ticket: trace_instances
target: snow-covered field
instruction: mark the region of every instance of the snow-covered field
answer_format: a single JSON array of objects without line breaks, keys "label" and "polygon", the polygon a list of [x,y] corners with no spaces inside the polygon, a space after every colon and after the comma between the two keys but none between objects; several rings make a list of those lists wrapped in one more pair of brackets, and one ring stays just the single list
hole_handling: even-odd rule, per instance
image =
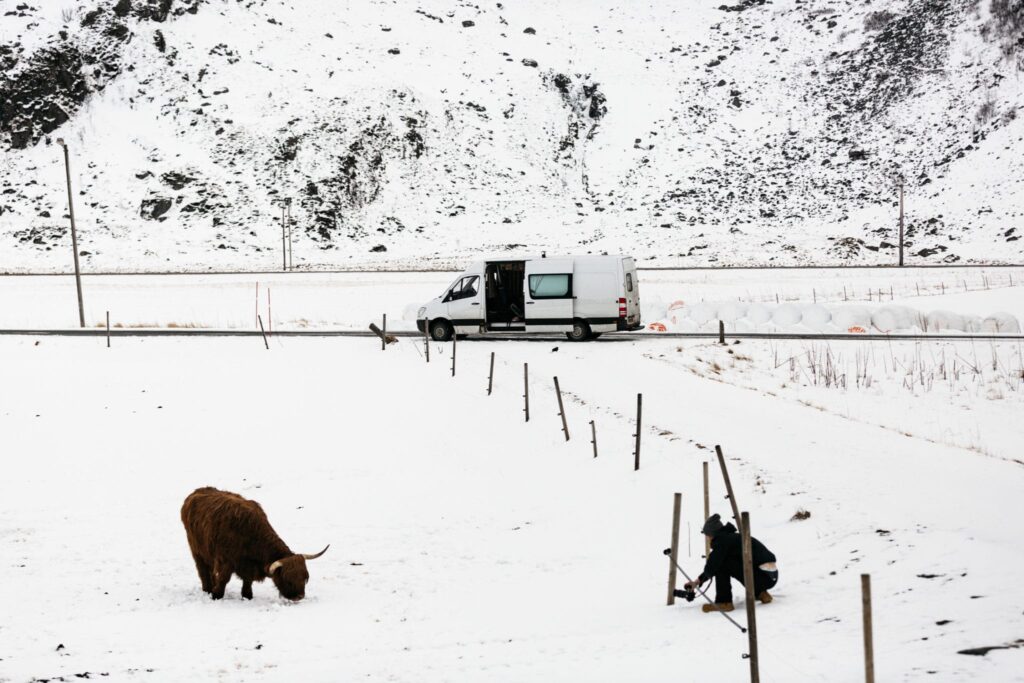
[{"label": "snow-covered field", "polygon": [[[375,340],[273,338],[268,352],[257,339],[117,339],[108,351],[102,339],[0,338],[0,418],[5,468],[0,484],[0,681],[82,676],[112,680],[668,681],[738,681],[746,678],[746,637],[717,615],[704,615],[693,605],[664,606],[672,492],[683,492],[682,566],[700,570],[701,462],[711,461],[713,510],[728,512],[712,448],[723,445],[741,509],[750,510],[754,534],[778,554],[781,574],[776,603],[758,608],[762,681],[862,681],[859,574],[872,574],[878,680],[1021,681],[1021,649],[968,657],[958,650],[1011,643],[1024,631],[1020,575],[1024,552],[1016,524],[1024,513],[1020,382],[1011,390],[1009,374],[1021,367],[1010,345],[997,348],[1008,375],[962,373],[928,389],[906,387],[882,357],[908,362],[918,345],[850,343],[841,352],[875,355],[871,386],[826,387],[774,360],[812,350],[800,343],[680,344],[673,340],[588,344],[499,342],[458,344],[457,376],[450,377],[450,345],[435,344],[427,365],[420,344],[405,338],[382,353]],[[306,601],[287,604],[269,584],[257,585],[253,602],[241,601],[236,580],[221,603],[201,593],[177,514],[185,494],[204,484],[230,489],[262,502],[277,530],[294,549],[309,552],[331,543],[329,553],[312,563]],[[643,466],[632,470],[632,420],[638,391],[644,395]],[[556,374],[564,391],[571,441],[562,438],[552,384]],[[521,408],[523,362],[530,364],[531,421],[524,424]],[[973,358],[970,342],[924,345],[927,350]],[[497,356],[494,394],[486,397],[486,366],[492,350]],[[600,455],[593,459],[587,429],[596,422]],[[799,508],[812,513],[806,521],[789,521]]]},{"label": "snow-covered field", "polygon": [[[418,273],[271,273],[244,275],[87,275],[82,278],[88,326],[104,325],[106,311],[110,311],[112,325],[161,327],[170,325],[218,328],[256,328],[256,310],[274,329],[363,328],[387,313],[389,329],[413,329],[417,306],[442,293],[458,273],[452,272]],[[888,269],[847,268],[835,269],[644,270],[640,273],[642,314],[645,323],[664,319],[671,304],[681,301],[689,307],[704,302],[738,301],[769,305],[777,303],[824,303],[872,308],[881,304],[901,304],[923,312],[946,309],[958,314],[985,316],[1003,310],[1024,323],[1024,268],[922,268]],[[77,304],[73,276],[9,276],[0,278],[0,328],[35,329],[77,327]]]}]

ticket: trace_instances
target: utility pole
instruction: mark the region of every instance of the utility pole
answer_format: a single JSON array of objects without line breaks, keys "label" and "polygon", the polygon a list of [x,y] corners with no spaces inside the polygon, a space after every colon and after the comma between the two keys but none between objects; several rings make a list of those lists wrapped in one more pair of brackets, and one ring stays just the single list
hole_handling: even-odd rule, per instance
[{"label": "utility pole", "polygon": [[282,230],[282,254],[283,264],[282,268],[285,272],[287,269],[287,260],[286,237],[286,205],[283,199],[281,200],[282,216],[281,220]]},{"label": "utility pole", "polygon": [[899,177],[899,208],[900,212],[899,217],[899,266],[904,267],[904,180],[902,176]]},{"label": "utility pole", "polygon": [[65,164],[69,207],[69,211],[73,249],[74,263],[78,304],[80,324],[80,327],[85,328],[83,299],[80,273],[79,256],[79,252],[77,244],[77,237],[74,213],[68,148],[63,138],[58,138],[57,143],[63,148]]},{"label": "utility pole", "polygon": [[292,215],[291,211],[292,199],[289,198],[285,200],[287,208],[287,215],[288,217],[287,221],[288,229],[287,227],[288,245],[288,269],[290,270],[294,269],[292,255]]}]

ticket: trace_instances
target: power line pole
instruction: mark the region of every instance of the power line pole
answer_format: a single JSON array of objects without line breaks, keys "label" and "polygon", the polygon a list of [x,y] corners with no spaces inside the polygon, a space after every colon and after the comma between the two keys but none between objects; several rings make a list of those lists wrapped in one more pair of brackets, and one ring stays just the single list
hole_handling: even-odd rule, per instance
[{"label": "power line pole", "polygon": [[68,148],[63,138],[58,138],[57,142],[63,149],[65,162],[69,209],[74,261],[78,306],[79,311],[80,327],[85,328],[84,315],[84,310],[79,261],[79,252],[77,244],[77,237],[74,213]]},{"label": "power line pole", "polygon": [[287,260],[286,237],[286,225],[285,218],[286,206],[283,200],[281,202],[282,216],[281,220],[282,232],[282,257],[283,263],[282,268],[285,272],[287,269]]},{"label": "power line pole", "polygon": [[899,266],[904,267],[904,180],[902,176],[899,179],[899,207],[900,211],[899,218]]},{"label": "power line pole", "polygon": [[288,243],[288,269],[293,270],[292,247],[292,214],[291,212],[292,198],[286,199],[287,213],[288,218],[287,221],[288,229],[287,227]]}]

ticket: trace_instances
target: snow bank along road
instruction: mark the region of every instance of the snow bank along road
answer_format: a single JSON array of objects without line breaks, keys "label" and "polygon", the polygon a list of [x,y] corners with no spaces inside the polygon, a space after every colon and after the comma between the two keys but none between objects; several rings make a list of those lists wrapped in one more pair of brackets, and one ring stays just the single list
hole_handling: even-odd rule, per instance
[{"label": "snow bank along road", "polygon": [[[511,342],[460,346],[456,377],[449,376],[449,345],[434,344],[428,365],[418,344],[403,339],[384,352],[370,339],[273,338],[270,352],[254,339],[119,339],[109,351],[100,338],[0,338],[0,431],[4,436],[4,476],[0,481],[0,605],[0,681],[110,674],[105,680],[233,680],[738,681],[746,677],[745,637],[718,616],[701,614],[694,605],[663,606],[673,491],[683,492],[682,564],[700,567],[701,466],[723,444],[740,507],[751,512],[753,532],[778,554],[781,576],[776,603],[758,608],[762,681],[862,681],[859,574],[872,573],[877,667],[879,680],[1019,680],[1021,650],[995,650],[982,657],[957,654],[967,648],[1008,644],[1024,634],[1021,537],[1015,525],[1024,512],[1019,348],[1015,345],[867,343],[840,356],[826,345],[745,343],[728,346],[661,340],[645,344],[522,344]],[[201,593],[177,512],[186,494],[201,485],[217,485],[262,502],[279,534],[295,549],[331,547],[312,567],[306,601],[288,604],[268,583],[256,586],[253,602],[241,601],[236,580],[221,603]],[[632,472],[632,419],[637,392],[645,394],[641,471]],[[557,374],[563,389],[572,440],[562,438],[551,380]],[[521,413],[523,362],[530,363],[531,421]],[[712,469],[713,509],[728,514],[721,478]],[[497,358],[494,394],[486,397],[486,370],[492,350]],[[601,455],[593,459],[587,431],[593,418]],[[843,388],[822,368],[845,370]],[[799,508],[812,513],[805,522],[789,521]]]},{"label": "snow bank along road", "polygon": [[[272,329],[360,329],[387,313],[389,330],[414,329],[417,307],[442,292],[457,274],[453,273],[280,273],[259,275],[83,276],[83,284],[87,326],[103,325],[108,310],[113,324],[134,327],[188,327],[256,329],[256,311]],[[689,306],[703,302],[737,301],[771,304],[775,302],[877,304],[880,290],[883,302],[901,304],[924,311],[947,309],[960,314],[986,315],[1005,310],[1024,322],[1024,268],[858,269],[800,269],[644,271],[641,276],[642,317],[647,323],[664,318],[670,305],[680,300]],[[0,329],[77,328],[78,316],[74,279],[68,276],[0,276]]]}]

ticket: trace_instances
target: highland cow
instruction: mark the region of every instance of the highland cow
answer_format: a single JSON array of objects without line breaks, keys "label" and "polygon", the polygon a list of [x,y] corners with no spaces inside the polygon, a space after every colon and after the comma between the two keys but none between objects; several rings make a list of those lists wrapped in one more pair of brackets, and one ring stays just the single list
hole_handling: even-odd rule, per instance
[{"label": "highland cow", "polygon": [[253,599],[252,583],[270,577],[283,597],[295,601],[302,599],[309,576],[305,562],[322,556],[330,545],[313,555],[293,553],[272,528],[261,506],[236,494],[205,486],[196,490],[186,498],[181,510],[181,517],[204,592],[210,593],[213,599],[223,598],[226,586],[234,572],[242,579],[242,598]]}]

